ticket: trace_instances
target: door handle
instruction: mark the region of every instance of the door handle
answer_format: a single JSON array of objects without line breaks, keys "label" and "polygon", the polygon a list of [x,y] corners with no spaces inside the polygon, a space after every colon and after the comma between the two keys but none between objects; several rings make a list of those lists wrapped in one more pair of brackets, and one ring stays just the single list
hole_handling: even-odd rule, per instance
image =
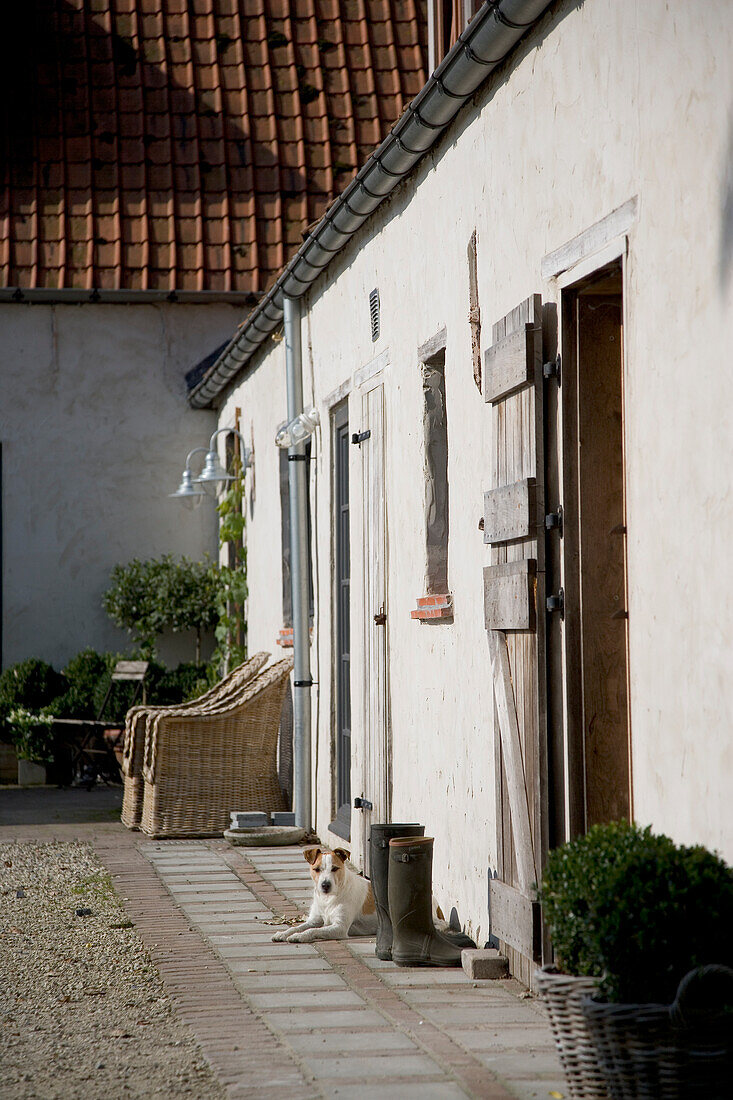
[{"label": "door handle", "polygon": [[387,618],[386,614],[383,609],[379,612],[373,615],[373,619],[374,623],[381,626],[386,624]]}]

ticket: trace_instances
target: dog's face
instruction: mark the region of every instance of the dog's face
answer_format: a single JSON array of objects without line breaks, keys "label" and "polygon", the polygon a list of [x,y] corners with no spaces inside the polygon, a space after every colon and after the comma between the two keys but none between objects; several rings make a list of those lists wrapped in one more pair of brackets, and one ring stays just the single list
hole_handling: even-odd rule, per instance
[{"label": "dog's face", "polygon": [[327,896],[338,893],[347,872],[345,864],[349,857],[349,852],[340,848],[325,852],[319,847],[304,849],[304,857],[311,866],[311,875],[314,881],[316,892]]}]

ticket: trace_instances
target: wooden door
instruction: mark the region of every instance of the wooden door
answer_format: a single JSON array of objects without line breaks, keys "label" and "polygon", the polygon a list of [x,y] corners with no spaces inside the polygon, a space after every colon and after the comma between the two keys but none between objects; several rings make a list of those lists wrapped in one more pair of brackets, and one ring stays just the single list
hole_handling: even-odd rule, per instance
[{"label": "wooden door", "polygon": [[547,848],[547,794],[545,628],[543,349],[540,295],[533,295],[493,326],[492,345],[485,354],[484,395],[492,410],[492,447],[489,490],[484,494],[484,540],[491,545],[491,565],[484,570],[485,617],[494,690],[497,811],[496,865],[490,884],[490,929],[509,958],[512,972],[528,985],[536,963],[542,959],[539,908],[534,898],[534,885],[540,881]]},{"label": "wooden door", "polygon": [[577,835],[597,823],[629,818],[631,813],[630,742],[628,695],[628,605],[627,600],[623,377],[623,284],[620,260],[563,291],[562,328],[563,369],[558,394],[562,475],[559,488],[563,510],[563,537],[550,544],[551,569],[556,572],[559,557],[566,607],[558,641],[562,644],[563,679],[559,689],[562,698],[552,709],[564,711],[567,762],[565,838]]},{"label": "wooden door", "polygon": [[350,442],[347,404],[343,403],[334,417],[334,505],[335,563],[336,675],[336,794],[337,816],[346,828],[347,838],[350,834],[351,806],[351,680],[350,655],[350,573],[349,502],[349,452]]},{"label": "wooden door", "polygon": [[362,549],[364,656],[362,675],[361,768],[362,789],[354,803],[361,812],[362,834],[362,856],[365,872],[369,874],[369,832],[371,824],[390,821],[388,714],[387,618],[387,548],[384,462],[385,444],[384,393],[380,382],[361,395],[362,411],[359,448],[362,462]]}]

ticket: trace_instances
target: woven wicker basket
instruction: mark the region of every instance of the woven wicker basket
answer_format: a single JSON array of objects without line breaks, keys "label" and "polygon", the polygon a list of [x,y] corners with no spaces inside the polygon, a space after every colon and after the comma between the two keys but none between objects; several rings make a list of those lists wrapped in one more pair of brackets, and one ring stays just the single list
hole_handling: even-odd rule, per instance
[{"label": "woven wicker basket", "polygon": [[162,714],[155,716],[148,731],[143,764],[144,792],[141,828],[147,835],[155,837],[181,837],[221,835],[228,826],[231,809],[282,810],[286,807],[277,772],[277,741],[283,701],[293,661],[286,658],[262,672],[236,697],[236,702],[210,710],[206,713]]},{"label": "woven wicker basket", "polygon": [[573,1100],[609,1100],[605,1079],[581,1006],[582,1002],[596,990],[598,982],[596,978],[561,974],[550,968],[546,967],[536,972],[536,987],[546,1005],[554,1038],[567,1083],[569,1097]]},{"label": "woven wicker basket", "polygon": [[134,706],[126,714],[123,754],[121,768],[123,775],[123,798],[121,820],[126,827],[132,829],[139,828],[142,816],[144,785],[142,774],[143,755],[149,720],[162,713],[174,713],[203,712],[228,700],[255,676],[268,661],[270,653],[261,652],[254,655],[236,668],[213,687],[196,699],[174,707],[152,706]]},{"label": "woven wicker basket", "polygon": [[726,1100],[733,1095],[733,970],[720,966],[706,966],[693,971],[682,980],[674,1003],[670,1006],[655,1004],[614,1004],[598,1002],[589,997],[583,998],[582,1009],[601,1064],[612,1100]]}]

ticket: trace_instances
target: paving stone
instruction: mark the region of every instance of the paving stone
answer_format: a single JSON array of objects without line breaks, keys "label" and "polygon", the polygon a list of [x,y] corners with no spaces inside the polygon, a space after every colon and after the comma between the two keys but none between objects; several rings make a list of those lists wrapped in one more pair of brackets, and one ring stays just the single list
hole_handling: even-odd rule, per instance
[{"label": "paving stone", "polygon": [[326,1097],[341,1100],[464,1100],[468,1094],[456,1084],[452,1082],[416,1082],[412,1084],[390,1084],[387,1089],[384,1084],[371,1084],[366,1082],[359,1084],[342,1083],[325,1086],[324,1093]]},{"label": "paving stone", "polygon": [[342,979],[329,968],[326,973],[290,973],[252,974],[242,970],[235,971],[237,985],[248,992],[281,992],[286,993],[290,990],[342,990],[347,988]]},{"label": "paving stone", "polygon": [[458,1039],[462,1045],[473,1051],[500,1051],[508,1049],[530,1050],[543,1049],[554,1050],[554,1040],[548,1026],[540,1024],[533,1026],[525,1024],[514,1024],[502,1022],[501,1025],[493,1025],[489,1027],[479,1027],[474,1029],[446,1027],[445,1032]]},{"label": "paving stone", "polygon": [[287,1032],[295,1031],[319,1034],[323,1029],[350,1029],[383,1028],[386,1020],[380,1013],[364,1008],[360,1010],[338,1011],[322,1011],[311,1013],[265,1012],[263,1016],[267,1023],[275,1029]]},{"label": "paving stone", "polygon": [[305,1057],[304,1062],[317,1078],[336,1078],[346,1081],[354,1081],[358,1079],[430,1076],[442,1075],[441,1069],[431,1058],[421,1053],[397,1053],[385,1055],[368,1055],[356,1053],[346,1057],[330,1057],[323,1055],[315,1057]]},{"label": "paving stone", "polygon": [[502,1022],[513,1022],[520,1023],[526,1021],[526,1016],[520,1011],[512,1011],[511,1006],[471,1005],[455,1005],[431,1006],[417,1005],[416,1007],[424,1018],[430,1020],[443,1029],[456,1029],[462,1026],[473,1027],[484,1024],[488,1026],[495,1025]]},{"label": "paving stone", "polygon": [[343,990],[328,990],[316,992],[296,991],[289,993],[252,994],[247,996],[254,1007],[261,1010],[280,1008],[284,1010],[294,1010],[308,1008],[320,1008],[357,1007],[365,1003],[355,992],[345,989]]},{"label": "paving stone", "polygon": [[562,1077],[554,1080],[511,1080],[510,1085],[512,1095],[518,1100],[546,1100],[554,1094],[570,1098],[566,1080]]},{"label": "paving stone", "polygon": [[428,968],[400,968],[388,963],[389,969],[381,976],[382,980],[393,986],[438,986],[448,985],[466,988],[472,988],[468,979],[463,971],[455,970],[436,970]]},{"label": "paving stone", "polygon": [[554,1050],[534,1051],[523,1047],[519,1050],[479,1054],[480,1058],[486,1065],[500,1076],[508,1079],[515,1080],[531,1078],[557,1078],[562,1072],[558,1056]]},{"label": "paving stone", "polygon": [[235,959],[227,958],[227,967],[233,974],[252,973],[291,974],[321,972],[333,972],[327,961],[317,955],[307,957],[292,957],[284,959],[272,957],[253,957],[241,959]]},{"label": "paving stone", "polygon": [[235,934],[228,935],[211,934],[206,937],[216,946],[218,951],[228,959],[267,958],[287,958],[299,956],[314,956],[318,955],[316,948],[309,944],[271,943],[271,939],[268,943],[252,944],[250,935]]},{"label": "paving stone", "polygon": [[325,1033],[311,1032],[304,1034],[291,1034],[287,1040],[290,1046],[308,1056],[322,1052],[326,1057],[332,1056],[334,1051],[345,1052],[365,1052],[373,1054],[398,1050],[410,1050],[416,1053],[418,1049],[408,1036],[398,1031],[388,1030],[377,1031],[360,1029],[355,1031],[329,1030]]}]

